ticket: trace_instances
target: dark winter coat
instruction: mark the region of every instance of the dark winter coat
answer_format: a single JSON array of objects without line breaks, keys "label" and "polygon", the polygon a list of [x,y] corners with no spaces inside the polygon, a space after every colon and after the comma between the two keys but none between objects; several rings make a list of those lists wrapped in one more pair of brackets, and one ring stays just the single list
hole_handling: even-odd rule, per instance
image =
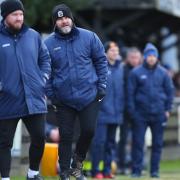
[{"label": "dark winter coat", "polygon": [[148,67],[145,61],[144,64],[143,64],[136,68],[131,71],[128,84],[128,107],[129,113],[133,116],[135,116],[137,112],[154,115],[162,114],[166,111],[170,111],[171,110],[174,93],[174,87],[171,79],[166,70],[162,66],[157,64],[154,68],[148,68]]},{"label": "dark winter coat", "polygon": [[48,84],[47,89],[47,94],[50,99],[54,99],[78,110],[82,109],[95,99],[97,91],[105,91],[106,87],[107,67],[107,60],[104,52],[104,48],[101,42],[95,33],[81,28],[74,27],[71,33],[67,35],[63,36],[57,30],[53,33],[44,41],[47,46],[52,60],[52,76]]},{"label": "dark winter coat", "polygon": [[5,26],[2,21],[0,28],[0,91],[0,119],[5,119],[16,118],[28,115],[33,114],[45,113],[47,110],[45,98],[45,82],[48,77],[50,73],[50,58],[46,47],[41,41],[40,35],[32,29],[24,26],[19,34],[15,35],[11,34],[9,30]]}]

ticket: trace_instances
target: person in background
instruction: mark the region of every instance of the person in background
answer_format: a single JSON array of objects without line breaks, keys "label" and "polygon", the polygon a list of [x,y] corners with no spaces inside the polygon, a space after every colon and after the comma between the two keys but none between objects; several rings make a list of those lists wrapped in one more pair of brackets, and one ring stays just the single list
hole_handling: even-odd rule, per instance
[{"label": "person in background", "polygon": [[167,71],[167,72],[172,79],[174,78],[175,73],[170,65],[166,63],[163,63],[162,65]]},{"label": "person in background", "polygon": [[48,123],[46,122],[45,128],[47,141],[50,142],[55,143],[59,143],[60,138],[59,133],[58,127],[50,123]]},{"label": "person in background", "polygon": [[48,107],[48,112],[46,118],[45,130],[46,134],[46,138],[47,142],[54,143],[59,143],[60,137],[58,127],[58,123],[56,117],[56,107],[54,105],[53,106],[49,100],[47,101]]},{"label": "person in background", "polygon": [[174,75],[173,80],[175,88],[175,95],[176,97],[180,97],[180,72],[176,72],[178,73],[174,73],[176,74]]},{"label": "person in background", "polygon": [[0,27],[0,42],[1,46],[0,51],[0,85],[1,83],[0,92],[0,173],[3,180],[10,180],[11,150],[13,144],[13,140],[17,125],[20,119],[23,121],[30,135],[31,142],[29,150],[29,169],[27,173],[27,180],[40,180],[44,179],[39,174],[39,165],[43,154],[45,141],[45,114],[47,111],[47,107],[45,93],[45,85],[51,71],[49,54],[38,32],[28,27],[24,23],[24,8],[22,3],[17,0],[6,0],[1,3],[1,9],[2,21]]},{"label": "person in background", "polygon": [[[72,13],[69,7],[63,3],[54,7],[52,14],[54,25],[54,32],[44,41],[47,46],[52,60],[52,75],[47,86],[47,95],[49,99],[51,99],[53,105],[55,105],[57,110],[56,115],[58,123],[60,137],[59,148],[59,153],[60,175],[61,180],[69,180],[71,174],[77,179],[82,180],[86,179],[82,172],[83,162],[86,157],[92,138],[93,138],[96,125],[96,121],[101,101],[105,95],[107,76],[107,59],[105,55],[104,48],[98,37],[94,32],[84,29],[76,27]],[[72,145],[74,129],[74,126],[77,116],[80,123],[80,133],[74,154],[72,154]],[[73,160],[71,164],[71,156]]]},{"label": "person in background", "polygon": [[[125,101],[124,100],[125,104],[123,115],[123,122],[120,126],[120,140],[118,144],[118,155],[117,153],[118,165],[119,173],[122,174],[126,174],[129,172],[129,168],[131,168],[131,152],[129,152],[127,152],[127,148],[128,150],[131,151],[131,127],[132,123],[131,125],[132,120],[130,114],[128,113],[127,102],[128,97],[127,90],[128,79],[129,75],[133,68],[137,67],[138,66],[142,63],[142,55],[139,49],[135,47],[129,47],[131,48],[127,48],[124,60],[123,70],[124,74],[124,83]],[[127,147],[127,145],[130,147],[128,149]]]},{"label": "person in background", "polygon": [[161,155],[163,143],[163,136],[164,128],[169,117],[172,105],[174,93],[174,88],[172,80],[167,72],[167,70],[160,65],[158,59],[159,56],[157,48],[151,43],[147,43],[144,50],[144,63],[140,66],[132,70],[129,77],[128,86],[128,110],[132,118],[132,143],[133,141],[132,150],[132,178],[138,178],[141,176],[143,161],[143,156],[144,138],[147,127],[151,127],[150,128],[152,135],[152,150],[151,157],[150,176],[153,178],[159,178],[159,166]]},{"label": "person in background", "polygon": [[[108,75],[106,92],[106,96],[102,101],[102,105],[98,116],[97,125],[95,136],[93,140],[92,147],[91,155],[92,159],[92,177],[97,179],[108,178],[114,178],[114,176],[111,172],[111,163],[113,159],[113,152],[116,148],[115,135],[117,126],[123,122],[124,97],[123,78],[123,69],[118,58],[119,58],[119,49],[118,45],[114,42],[110,41],[105,44],[105,48],[108,61]],[[104,167],[103,172],[100,171],[99,166],[100,160],[104,160]]]}]

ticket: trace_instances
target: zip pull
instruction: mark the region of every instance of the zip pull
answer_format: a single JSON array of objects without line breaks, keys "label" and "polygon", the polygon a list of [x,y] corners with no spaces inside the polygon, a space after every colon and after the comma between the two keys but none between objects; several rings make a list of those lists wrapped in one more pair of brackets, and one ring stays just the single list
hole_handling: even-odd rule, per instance
[{"label": "zip pull", "polygon": [[14,37],[14,41],[17,42],[17,35],[15,33]]}]

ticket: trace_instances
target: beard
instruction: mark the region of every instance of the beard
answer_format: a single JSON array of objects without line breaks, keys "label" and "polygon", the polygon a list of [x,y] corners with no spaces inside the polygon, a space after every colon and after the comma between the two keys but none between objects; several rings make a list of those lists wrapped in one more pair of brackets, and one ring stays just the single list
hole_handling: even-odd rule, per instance
[{"label": "beard", "polygon": [[22,23],[17,23],[15,24],[13,24],[15,25],[11,27],[15,30],[20,30],[22,27]]},{"label": "beard", "polygon": [[70,33],[72,29],[72,26],[67,26],[59,28],[59,30],[62,34],[66,34],[65,35]]},{"label": "beard", "polygon": [[14,34],[18,33],[21,29],[23,25],[23,22],[15,22],[14,24],[10,23],[6,23],[6,24],[10,31]]}]

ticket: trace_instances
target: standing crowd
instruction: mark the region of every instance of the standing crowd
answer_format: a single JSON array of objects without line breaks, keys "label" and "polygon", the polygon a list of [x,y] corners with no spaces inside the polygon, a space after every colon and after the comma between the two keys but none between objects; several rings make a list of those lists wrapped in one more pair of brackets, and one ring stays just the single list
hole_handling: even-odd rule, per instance
[{"label": "standing crowd", "polygon": [[[134,47],[128,48],[124,58],[122,59],[118,44],[112,41],[107,42],[103,45],[96,33],[76,26],[73,15],[70,8],[64,4],[59,4],[53,8],[52,13],[53,24],[54,30],[43,43],[39,33],[25,25],[24,20],[24,14],[25,10],[20,0],[4,0],[1,4],[1,11],[2,19],[0,27],[0,141],[0,173],[2,180],[10,180],[11,154],[12,143],[18,122],[21,118],[30,135],[31,143],[29,149],[29,167],[26,178],[28,180],[44,180],[39,171],[40,162],[43,154],[46,137],[46,133],[45,129],[48,129],[49,138],[53,140],[53,134],[56,136],[55,140],[59,145],[59,154],[60,180],[69,180],[70,176],[74,176],[77,180],[86,180],[86,176],[83,173],[83,163],[89,150],[91,155],[92,165],[92,177],[98,179],[106,178],[110,179],[115,178],[111,171],[111,162],[118,160],[118,166],[121,173],[126,173],[127,164],[126,147],[130,135],[131,137],[132,145],[130,155],[131,178],[139,178],[142,174],[143,167],[144,139],[147,127],[151,128],[152,140],[150,175],[153,178],[159,178],[159,166],[163,144],[163,134],[165,126],[170,115],[174,93],[174,88],[172,80],[167,71],[159,62],[159,54],[157,48],[151,43],[147,43],[142,54],[138,48]],[[46,124],[47,103],[47,99],[55,109],[57,122],[55,127]],[[72,151],[73,135],[77,130],[75,126],[76,121],[79,121],[80,127],[80,134],[77,140],[74,151]],[[120,130],[120,138],[117,151],[116,136],[116,131],[119,126]],[[102,160],[104,163],[103,171],[99,165]]]}]

